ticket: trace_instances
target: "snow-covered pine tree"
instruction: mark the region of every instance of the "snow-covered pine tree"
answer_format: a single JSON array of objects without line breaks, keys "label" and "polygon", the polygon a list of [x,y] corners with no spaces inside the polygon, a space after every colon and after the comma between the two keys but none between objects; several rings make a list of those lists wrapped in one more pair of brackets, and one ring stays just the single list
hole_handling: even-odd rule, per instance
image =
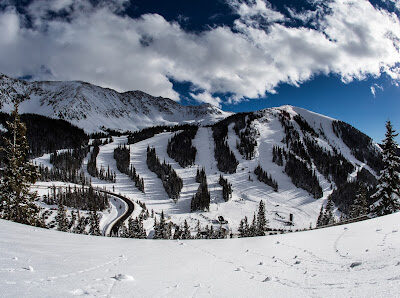
[{"label": "snow-covered pine tree", "polygon": [[255,212],[253,215],[253,219],[250,227],[249,230],[248,236],[250,237],[254,237],[257,236],[257,220]]},{"label": "snow-covered pine tree", "polygon": [[329,198],[326,205],[324,214],[323,219],[323,225],[329,225],[335,223],[335,219],[333,213],[334,204],[330,197]]},{"label": "snow-covered pine tree", "polygon": [[74,227],[75,229],[76,223],[76,214],[72,209],[71,214],[71,219],[69,223],[68,229],[69,231],[73,231]]},{"label": "snow-covered pine tree", "polygon": [[60,201],[58,205],[58,208],[56,218],[57,226],[57,230],[65,232],[67,232],[69,226],[66,214],[66,211],[63,204],[62,205],[62,201]]},{"label": "snow-covered pine tree", "polygon": [[89,234],[92,235],[99,236],[101,235],[99,223],[100,221],[98,214],[96,210],[90,212],[90,216],[89,221],[90,225]]},{"label": "snow-covered pine tree", "polygon": [[189,227],[187,222],[185,219],[184,224],[183,231],[181,237],[181,239],[191,239],[191,235]]},{"label": "snow-covered pine tree", "polygon": [[383,151],[383,169],[380,174],[378,181],[377,192],[371,197],[377,200],[377,204],[373,212],[378,216],[390,214],[400,210],[400,173],[398,172],[400,167],[400,157],[396,155],[396,150],[398,150],[398,145],[395,140],[395,138],[398,134],[394,130],[390,121],[386,121],[386,132],[382,147]]},{"label": "snow-covered pine tree", "polygon": [[86,234],[86,229],[87,221],[85,216],[81,216],[79,211],[78,209],[77,216],[77,223],[73,230],[73,233],[82,234]]},{"label": "snow-covered pine tree", "polygon": [[145,228],[144,230],[143,222],[143,218],[139,218],[138,221],[138,227],[137,238],[144,239],[148,238],[147,237],[147,234]]},{"label": "snow-covered pine tree", "polygon": [[135,235],[136,237],[136,232],[138,228],[137,226],[137,222],[134,221],[132,217],[129,217],[128,224],[128,233],[127,237],[130,238],[136,238]]},{"label": "snow-covered pine tree", "polygon": [[265,213],[265,205],[263,201],[261,200],[259,204],[258,212],[257,215],[256,234],[258,236],[264,236],[265,234],[265,229],[266,231],[268,221],[267,221]]},{"label": "snow-covered pine tree", "polygon": [[12,121],[7,122],[8,130],[4,138],[4,147],[0,148],[3,153],[3,162],[4,168],[0,182],[0,217],[6,219],[25,224],[36,226],[43,226],[44,224],[41,220],[39,214],[40,208],[34,202],[36,198],[36,193],[30,192],[30,184],[34,183],[38,177],[38,172],[35,166],[28,161],[27,156],[29,148],[26,136],[26,126],[21,122],[18,110],[22,97],[18,97],[14,102],[14,109],[11,114]]},{"label": "snow-covered pine tree", "polygon": [[196,239],[200,239],[202,238],[201,231],[200,221],[198,219],[196,226],[196,230],[197,232],[195,237]]},{"label": "snow-covered pine tree", "polygon": [[367,191],[365,187],[366,186],[360,185],[359,186],[358,192],[355,199],[353,203],[350,207],[349,217],[352,218],[356,218],[365,215],[369,213],[369,207],[367,201]]},{"label": "snow-covered pine tree", "polygon": [[122,223],[119,227],[118,232],[118,236],[124,238],[128,238],[128,229],[124,223]]},{"label": "snow-covered pine tree", "polygon": [[317,220],[316,227],[319,227],[324,225],[323,221],[324,215],[324,207],[322,204],[319,215]]},{"label": "snow-covered pine tree", "polygon": [[167,223],[166,224],[165,217],[163,212],[162,210],[160,217],[160,221],[158,224],[155,216],[154,227],[154,234],[153,239],[169,239],[171,234],[171,232],[170,228]]}]

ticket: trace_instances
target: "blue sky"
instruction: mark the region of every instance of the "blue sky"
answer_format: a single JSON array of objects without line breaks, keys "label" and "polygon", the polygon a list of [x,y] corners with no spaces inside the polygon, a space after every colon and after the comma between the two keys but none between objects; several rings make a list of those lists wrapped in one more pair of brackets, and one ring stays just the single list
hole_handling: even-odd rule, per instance
[{"label": "blue sky", "polygon": [[399,82],[400,78],[400,2],[393,0],[331,0],[327,1],[317,0],[205,0],[201,1],[111,0],[8,0],[0,2],[0,47],[4,53],[0,58],[0,72],[11,76],[36,80],[81,80],[122,91],[140,89],[153,95],[168,97],[184,104],[212,103],[228,111],[241,112],[288,104],[298,106],[348,122],[378,141],[384,137],[384,122],[389,119],[400,132]]}]

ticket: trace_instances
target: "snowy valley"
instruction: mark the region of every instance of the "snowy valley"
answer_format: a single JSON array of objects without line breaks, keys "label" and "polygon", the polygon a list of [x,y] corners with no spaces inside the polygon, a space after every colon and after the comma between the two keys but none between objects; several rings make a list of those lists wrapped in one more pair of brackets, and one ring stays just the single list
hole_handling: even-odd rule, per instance
[{"label": "snowy valley", "polygon": [[[131,109],[132,105],[120,107],[123,112],[111,115],[106,111],[118,111],[106,101],[120,105],[125,95],[81,82],[27,83],[3,77],[1,93],[2,111],[9,112],[12,96],[25,94],[25,101],[21,102],[22,121],[26,122],[31,162],[39,168],[40,177],[29,189],[37,194],[36,206],[40,207],[40,225],[48,228],[31,227],[0,220],[0,279],[3,297],[84,296],[195,297],[291,296],[361,296],[366,297],[395,296],[399,289],[399,213],[374,219],[365,209],[378,204],[371,194],[375,192],[379,174],[383,167],[381,147],[364,134],[346,123],[303,109],[287,105],[248,113],[230,114],[211,106],[185,107],[171,101],[135,92],[135,105],[142,107],[140,111]],[[10,116],[4,112],[0,120],[4,129]],[[166,241],[148,239],[171,239]]]}]

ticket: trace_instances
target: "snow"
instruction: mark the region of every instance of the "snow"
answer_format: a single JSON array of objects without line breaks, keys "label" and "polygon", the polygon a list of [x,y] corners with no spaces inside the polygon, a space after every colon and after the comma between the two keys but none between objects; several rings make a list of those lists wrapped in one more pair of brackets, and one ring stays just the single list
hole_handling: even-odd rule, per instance
[{"label": "snow", "polygon": [[87,295],[91,297],[123,297],[127,296],[146,297],[307,297],[396,297],[400,290],[400,235],[399,231],[400,213],[351,224],[304,232],[252,238],[216,240],[185,240],[175,241],[126,239],[98,237],[65,233],[37,228],[0,220],[0,285],[2,297],[65,297]]},{"label": "snow", "polygon": [[[107,210],[99,211],[98,213],[100,217],[100,221],[99,225],[103,235],[108,235],[111,231],[112,225],[121,217],[126,213],[128,209],[127,205],[124,201],[117,197],[111,195],[109,200],[110,206]],[[36,182],[31,188],[32,191],[37,192],[38,196],[41,197],[48,194],[50,192],[50,188],[54,186],[58,189],[64,189],[70,185],[73,190],[74,186],[81,187],[81,185],[77,185],[72,183],[56,182]],[[40,206],[45,210],[57,209],[57,206],[49,206],[40,201]],[[55,218],[56,214],[56,210],[52,210],[52,215],[45,221],[48,223]],[[65,207],[67,216],[71,216],[71,211],[77,211],[73,208]],[[88,216],[88,211],[84,211],[80,210],[81,214]]]},{"label": "snow", "polygon": [[[254,120],[252,124],[257,133],[257,146],[254,159],[245,160],[236,147],[238,139],[231,123],[228,130],[228,144],[239,162],[236,174],[222,174],[218,169],[214,154],[214,143],[211,127],[200,127],[192,143],[197,149],[195,164],[185,169],[167,155],[167,143],[174,133],[167,132],[156,135],[146,140],[130,145],[130,158],[138,173],[144,180],[145,194],[138,190],[131,179],[118,171],[113,155],[114,150],[118,145],[127,143],[127,136],[114,137],[112,143],[101,146],[97,161],[97,167],[104,166],[105,170],[109,166],[116,174],[116,184],[91,177],[93,186],[106,189],[117,194],[121,194],[134,202],[139,201],[146,204],[149,211],[153,210],[157,215],[164,211],[167,220],[181,225],[186,219],[193,232],[199,220],[202,227],[213,224],[215,229],[219,229],[218,216],[223,216],[228,222],[227,228],[235,233],[241,220],[246,216],[251,220],[260,200],[264,200],[270,229],[304,229],[315,225],[321,206],[325,204],[328,196],[332,193],[331,183],[315,169],[323,191],[323,197],[316,200],[305,190],[295,187],[284,171],[284,168],[272,162],[272,149],[275,144],[288,149],[281,141],[285,135],[278,117],[279,111],[284,110],[293,116],[299,113],[318,133],[321,129],[324,133],[315,139],[319,145],[331,151],[334,146],[351,162],[356,165],[356,169],[348,178],[355,177],[358,169],[365,166],[352,155],[349,148],[333,132],[332,123],[334,119],[292,106],[285,106],[258,111],[259,118]],[[169,163],[183,180],[183,187],[180,198],[176,203],[168,197],[159,178],[148,169],[146,162],[146,150],[148,146],[154,147],[159,158]],[[195,182],[196,169],[205,167],[211,199],[210,212],[190,212],[190,204],[192,197],[196,192],[199,184]],[[101,226],[104,231],[120,216],[126,211],[126,204],[117,199],[117,203],[112,202],[112,209],[109,214],[102,217]],[[254,169],[259,164],[279,183],[279,192],[274,192],[272,188],[257,180]],[[222,188],[218,183],[220,173],[232,184],[233,193],[231,199],[226,203],[222,198]],[[37,164],[42,164],[51,167],[48,153],[33,161]],[[152,233],[154,219],[150,218],[143,222],[148,234]],[[290,214],[294,214],[294,227],[286,226]],[[137,217],[142,210],[136,202],[133,217]],[[89,155],[84,159],[82,170],[89,177],[86,166]],[[296,122],[291,121],[302,138],[303,133]],[[335,213],[340,217],[340,211]],[[123,208],[119,209],[120,204]]]},{"label": "snow", "polygon": [[106,128],[124,131],[129,130],[134,130],[157,125],[173,125],[191,122],[205,124],[212,124],[232,114],[207,104],[198,106],[183,106],[167,98],[155,97],[140,91],[132,91],[121,93],[114,90],[93,85],[88,83],[77,81],[27,82],[15,79],[2,75],[0,79],[0,105],[3,112],[10,112],[13,107],[11,101],[15,94],[23,94],[27,99],[20,104],[20,113],[33,113],[53,118],[66,120],[88,132],[96,132]]}]

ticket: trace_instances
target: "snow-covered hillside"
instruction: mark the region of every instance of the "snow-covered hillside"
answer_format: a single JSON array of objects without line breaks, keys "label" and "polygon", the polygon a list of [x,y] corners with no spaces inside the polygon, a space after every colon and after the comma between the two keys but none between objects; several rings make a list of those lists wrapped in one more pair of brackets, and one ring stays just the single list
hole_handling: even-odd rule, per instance
[{"label": "snow-covered hillside", "polygon": [[396,297],[400,291],[400,213],[351,224],[311,231],[263,237],[219,240],[156,241],[85,236],[41,229],[0,220],[0,297],[61,297],[80,296],[103,297],[313,297]]},{"label": "snow-covered hillside", "polygon": [[119,130],[133,130],[156,125],[172,125],[187,122],[192,123],[211,124],[231,114],[209,104],[197,106],[183,106],[167,98],[155,97],[140,91],[132,91],[121,93],[111,89],[103,88],[87,83],[78,81],[64,82],[55,81],[35,82],[28,82],[11,78],[0,74],[0,107],[2,112],[9,112],[12,108],[11,100],[18,94],[28,98],[21,104],[20,113],[32,113],[66,120],[84,129],[88,132],[99,131],[102,127]]},{"label": "snow-covered hillside", "polygon": [[[357,172],[364,168],[374,180],[376,172],[353,155],[353,148],[348,147],[339,134],[335,133],[333,127],[334,119],[290,106],[263,110],[255,113],[256,117],[248,125],[254,133],[256,145],[252,159],[245,159],[236,146],[240,140],[234,128],[234,122],[228,123],[226,141],[238,161],[235,173],[228,174],[220,171],[214,154],[215,146],[212,127],[200,127],[192,142],[197,151],[194,165],[184,168],[167,154],[167,145],[174,133],[164,132],[130,145],[130,164],[134,166],[140,177],[144,179],[145,193],[139,191],[128,176],[118,171],[113,155],[114,149],[128,142],[127,136],[114,137],[112,143],[101,146],[97,160],[97,167],[109,168],[116,173],[116,183],[107,182],[91,177],[93,185],[125,196],[134,202],[139,201],[145,203],[149,211],[153,210],[158,215],[163,211],[169,221],[181,226],[186,219],[194,234],[198,221],[203,228],[207,225],[213,225],[215,230],[220,228],[218,217],[222,216],[228,222],[226,226],[231,232],[236,233],[241,219],[247,216],[251,221],[261,199],[266,203],[266,215],[271,229],[303,229],[315,226],[321,206],[325,205],[328,197],[338,188],[336,170],[342,168],[345,162],[352,168],[347,172],[343,172],[342,183],[357,179]],[[292,176],[288,175],[284,165],[279,165],[273,161],[273,147],[279,146],[300,160],[307,158],[304,162],[314,173],[322,192],[320,197],[316,197],[303,188],[296,186]],[[153,146],[159,159],[171,165],[183,182],[183,187],[177,202],[169,198],[160,179],[148,169],[146,161],[146,149]],[[191,212],[191,201],[199,186],[195,179],[197,169],[205,168],[211,199],[209,211],[201,211]],[[278,191],[258,180],[253,170],[259,165],[268,172],[278,184]],[[304,143],[310,139],[320,148],[332,155],[332,160],[323,160],[318,162],[314,155],[324,153],[319,152],[308,155],[308,148]],[[218,181],[221,174],[232,184],[232,198],[225,203],[222,196],[222,188]],[[295,151],[288,142],[284,141],[287,135],[297,135],[300,143]],[[148,234],[152,233],[154,219],[150,217],[143,222]],[[336,204],[343,213],[351,202],[342,202],[340,197]],[[35,160],[37,164],[49,165],[49,154]],[[282,123],[282,115],[286,115],[286,125],[291,125],[289,132]],[[88,156],[83,163],[82,169],[88,177],[87,165]],[[378,154],[378,148],[372,143],[372,154]],[[306,125],[300,121],[306,121],[309,126],[307,131],[298,124]],[[325,164],[332,170],[323,173]],[[291,213],[293,217],[292,225],[288,225]],[[336,215],[338,220],[341,214],[338,209]],[[302,146],[304,153],[300,154],[299,146]],[[340,163],[330,164],[339,159]]]}]

